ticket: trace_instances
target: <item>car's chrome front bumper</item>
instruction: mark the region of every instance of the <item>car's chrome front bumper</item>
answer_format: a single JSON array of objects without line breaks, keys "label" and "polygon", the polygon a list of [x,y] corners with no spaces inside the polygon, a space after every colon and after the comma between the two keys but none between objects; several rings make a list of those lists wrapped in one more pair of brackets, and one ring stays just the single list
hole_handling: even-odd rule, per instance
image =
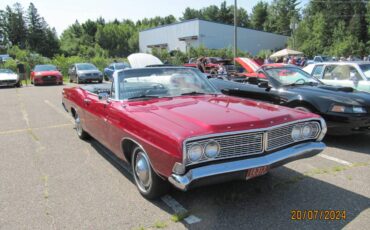
[{"label": "car's chrome front bumper", "polygon": [[181,190],[185,191],[195,184],[201,185],[217,183],[234,179],[245,178],[246,172],[249,169],[265,166],[269,166],[270,168],[274,168],[295,160],[314,156],[324,150],[326,146],[323,142],[309,142],[307,143],[303,143],[262,156],[253,158],[214,164],[191,169],[186,174],[182,175],[172,174],[168,179],[174,186]]}]

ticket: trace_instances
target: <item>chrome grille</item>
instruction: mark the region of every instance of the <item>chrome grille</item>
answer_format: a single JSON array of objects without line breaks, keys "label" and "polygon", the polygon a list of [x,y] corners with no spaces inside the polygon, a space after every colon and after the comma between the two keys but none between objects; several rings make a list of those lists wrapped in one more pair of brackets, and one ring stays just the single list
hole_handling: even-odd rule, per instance
[{"label": "chrome grille", "polygon": [[264,153],[266,151],[270,151],[289,145],[302,141],[302,140],[294,141],[291,136],[293,127],[297,125],[299,126],[310,125],[313,130],[312,135],[304,139],[305,140],[309,140],[316,139],[319,135],[321,131],[321,127],[319,121],[307,121],[298,123],[290,124],[283,126],[273,127],[268,129],[253,131],[238,132],[237,134],[227,134],[216,136],[211,136],[199,137],[199,139],[194,139],[190,140],[185,143],[184,154],[185,154],[191,146],[195,143],[202,145],[204,147],[211,140],[218,142],[220,146],[220,154],[214,159],[208,159],[204,154],[199,161],[193,162],[189,161],[187,157],[183,158],[186,165],[195,164],[208,161],[247,156]]},{"label": "chrome grille", "polygon": [[[263,153],[263,132],[255,132],[253,133],[246,133],[234,135],[224,136],[212,138],[213,140],[218,142],[220,146],[220,154],[215,159],[224,159],[233,157],[253,155]],[[204,147],[207,142],[211,139],[206,139],[202,140],[199,140],[186,143],[186,149],[189,149],[192,144],[196,143],[200,144]],[[202,156],[201,161],[207,161],[207,158],[204,156]],[[187,164],[191,163],[187,159]]]},{"label": "chrome grille", "polygon": [[[266,148],[267,152],[284,146],[289,145],[295,142],[292,138],[291,135],[292,130],[295,125],[297,125],[298,124],[293,124],[281,127],[270,130],[267,133],[267,137],[268,143]],[[320,130],[319,123],[317,122],[307,122],[303,123],[299,123],[298,125],[302,126],[309,124],[313,130],[312,135],[305,139],[315,139],[319,134]]]},{"label": "chrome grille", "polygon": [[0,84],[15,84],[16,82],[16,80],[0,80]]}]

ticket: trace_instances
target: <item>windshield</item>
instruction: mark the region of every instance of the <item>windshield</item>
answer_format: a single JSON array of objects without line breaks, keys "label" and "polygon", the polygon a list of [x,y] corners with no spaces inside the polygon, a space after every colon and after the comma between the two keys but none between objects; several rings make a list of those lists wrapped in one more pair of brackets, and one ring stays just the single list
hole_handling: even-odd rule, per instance
[{"label": "windshield", "polygon": [[128,67],[128,65],[123,63],[118,63],[120,64],[115,64],[115,69],[118,70],[124,69]]},{"label": "windshield", "polygon": [[330,58],[332,57],[322,56],[323,61],[326,62],[332,61],[332,58]]},{"label": "windshield", "polygon": [[15,73],[11,70],[9,69],[8,69],[0,69],[0,73],[13,74]]},{"label": "windshield", "polygon": [[293,67],[283,67],[279,68],[275,68],[267,69],[264,71],[272,78],[278,82],[282,85],[295,85],[314,84],[319,84],[320,82],[316,79],[312,77],[307,73],[299,68]]},{"label": "windshield", "polygon": [[57,70],[56,66],[52,65],[36,65],[34,71],[38,72],[43,71],[55,71]]},{"label": "windshield", "polygon": [[143,69],[132,69],[120,72],[118,80],[119,86],[119,100],[139,98],[147,98],[174,97],[184,95],[211,94],[219,93],[207,80],[205,75],[201,74],[198,70],[185,68],[147,68]]},{"label": "windshield", "polygon": [[86,63],[84,64],[77,64],[76,66],[78,70],[94,70],[98,69],[92,64]]},{"label": "windshield", "polygon": [[370,79],[370,64],[363,64],[359,65],[364,74],[369,81]]}]

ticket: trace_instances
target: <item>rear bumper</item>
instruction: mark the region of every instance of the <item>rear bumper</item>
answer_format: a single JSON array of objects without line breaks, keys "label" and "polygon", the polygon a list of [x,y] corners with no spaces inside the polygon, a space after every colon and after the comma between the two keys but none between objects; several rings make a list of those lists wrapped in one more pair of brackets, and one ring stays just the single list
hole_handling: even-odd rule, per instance
[{"label": "rear bumper", "polygon": [[200,167],[189,170],[186,174],[182,175],[173,174],[168,178],[169,182],[179,189],[185,191],[189,189],[189,188],[228,181],[232,180],[245,179],[247,170],[263,166],[269,166],[269,168],[274,168],[299,159],[311,157],[323,151],[326,146],[323,142],[309,142],[296,145],[270,154],[259,157],[210,165]]}]

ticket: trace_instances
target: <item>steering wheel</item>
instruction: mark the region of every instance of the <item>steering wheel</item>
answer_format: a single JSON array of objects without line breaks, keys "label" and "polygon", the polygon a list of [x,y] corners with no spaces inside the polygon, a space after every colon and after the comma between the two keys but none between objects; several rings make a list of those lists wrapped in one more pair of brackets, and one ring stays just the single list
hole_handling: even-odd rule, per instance
[{"label": "steering wheel", "polygon": [[301,78],[297,80],[293,83],[295,84],[301,81],[303,81],[303,84],[307,82],[302,78]]}]

